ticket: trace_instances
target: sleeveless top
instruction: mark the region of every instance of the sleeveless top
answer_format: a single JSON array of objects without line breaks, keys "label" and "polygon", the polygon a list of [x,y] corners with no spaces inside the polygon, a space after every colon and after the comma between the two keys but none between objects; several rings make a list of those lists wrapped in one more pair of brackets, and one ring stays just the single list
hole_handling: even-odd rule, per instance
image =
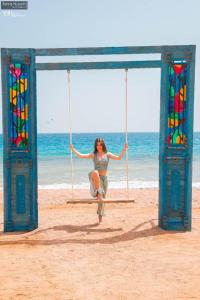
[{"label": "sleeveless top", "polygon": [[107,170],[109,160],[109,156],[108,158],[107,153],[105,153],[102,159],[99,159],[97,153],[94,153],[94,160],[93,158],[94,164],[94,169],[97,170],[101,171],[106,170]]}]

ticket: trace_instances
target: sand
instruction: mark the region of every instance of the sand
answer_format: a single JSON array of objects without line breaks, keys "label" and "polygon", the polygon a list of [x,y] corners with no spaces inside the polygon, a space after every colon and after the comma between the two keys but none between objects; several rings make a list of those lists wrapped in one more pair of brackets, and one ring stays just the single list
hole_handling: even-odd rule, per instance
[{"label": "sand", "polygon": [[[104,300],[165,299],[188,299],[200,299],[200,190],[193,189],[193,219],[191,232],[176,232],[164,231],[158,227],[158,189],[137,189],[132,191],[136,202],[128,204],[106,204],[106,215],[102,224],[97,225],[96,204],[77,205],[65,204],[65,200],[69,198],[69,193],[64,190],[39,190],[39,228],[35,231],[24,233],[4,233],[2,220],[3,214],[1,200],[0,205],[0,299],[29,299]],[[113,196],[122,197],[124,191],[120,190],[111,191]],[[87,192],[83,190],[80,195],[85,196]]]}]

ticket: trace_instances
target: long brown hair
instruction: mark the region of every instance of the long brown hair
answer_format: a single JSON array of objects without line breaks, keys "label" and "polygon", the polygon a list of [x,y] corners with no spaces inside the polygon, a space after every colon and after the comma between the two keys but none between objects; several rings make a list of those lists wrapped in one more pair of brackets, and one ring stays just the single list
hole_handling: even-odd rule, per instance
[{"label": "long brown hair", "polygon": [[106,153],[107,153],[107,149],[105,143],[103,139],[99,137],[100,138],[96,138],[94,145],[94,154],[97,153],[97,143],[101,143],[103,152]]}]

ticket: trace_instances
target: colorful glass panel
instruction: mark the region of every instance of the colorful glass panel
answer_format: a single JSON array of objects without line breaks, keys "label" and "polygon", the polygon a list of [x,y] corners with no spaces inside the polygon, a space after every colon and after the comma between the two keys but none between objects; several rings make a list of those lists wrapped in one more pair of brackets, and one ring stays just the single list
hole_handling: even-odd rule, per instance
[{"label": "colorful glass panel", "polygon": [[12,148],[22,149],[26,149],[28,144],[28,114],[27,91],[27,74],[24,70],[24,64],[11,64],[9,70],[9,76],[10,98],[10,136]]},{"label": "colorful glass panel", "polygon": [[168,144],[185,144],[186,140],[186,125],[185,127],[186,119],[186,92],[187,64],[182,62],[180,63],[174,63],[169,64],[169,92],[168,115],[168,133],[167,140]]}]

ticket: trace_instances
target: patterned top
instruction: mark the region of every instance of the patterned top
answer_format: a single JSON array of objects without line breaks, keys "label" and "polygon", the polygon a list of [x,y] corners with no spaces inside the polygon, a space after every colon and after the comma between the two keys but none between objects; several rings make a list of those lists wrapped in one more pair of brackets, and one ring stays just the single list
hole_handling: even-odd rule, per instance
[{"label": "patterned top", "polygon": [[101,158],[103,159],[99,159],[98,155],[96,152],[94,155],[94,160],[93,158],[94,164],[94,169],[97,170],[101,171],[106,170],[107,170],[109,159],[108,155],[107,154],[106,152],[103,157]]}]

